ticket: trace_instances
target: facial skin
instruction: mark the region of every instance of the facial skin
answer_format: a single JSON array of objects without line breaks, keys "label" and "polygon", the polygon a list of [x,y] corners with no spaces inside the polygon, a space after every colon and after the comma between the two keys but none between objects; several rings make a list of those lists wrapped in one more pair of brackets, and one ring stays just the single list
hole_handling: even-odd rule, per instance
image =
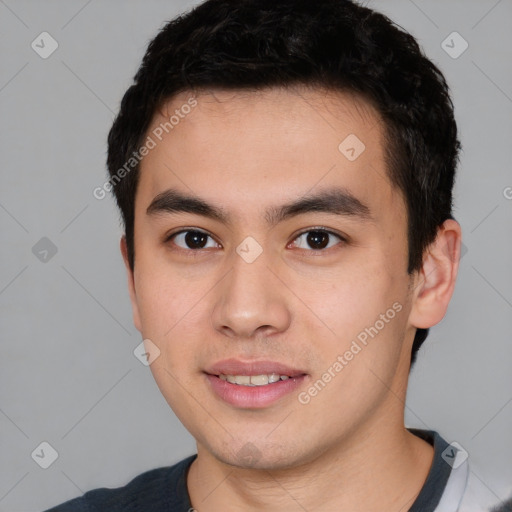
[{"label": "facial skin", "polygon": [[[160,350],[160,355],[149,368],[169,405],[197,441],[198,456],[189,473],[188,486],[194,508],[200,510],[332,510],[342,506],[349,510],[407,510],[423,485],[432,460],[432,447],[404,429],[403,416],[411,348],[416,328],[427,328],[442,320],[453,291],[460,247],[460,228],[455,221],[446,221],[425,257],[424,268],[412,276],[407,274],[407,220],[404,199],[388,180],[385,162],[382,122],[369,105],[352,95],[296,88],[247,92],[207,91],[194,96],[198,104],[143,158],[135,206],[135,270],[127,266],[135,327]],[[278,362],[304,374],[295,390],[264,406],[234,405],[223,400],[214,390],[206,373],[218,362],[228,359]],[[345,192],[364,205],[350,215],[326,211],[304,211],[280,219],[271,215],[283,206],[329,191]],[[223,220],[188,211],[147,211],[156,196],[168,190],[203,200],[223,214]],[[357,354],[337,372],[332,367],[364,330],[375,325],[383,314],[388,320]],[[154,119],[148,135],[194,95],[190,92],[174,97]],[[366,145],[364,151],[352,162],[337,147],[352,133]],[[257,258],[249,264],[236,249],[249,236],[263,249]],[[210,236],[196,238],[203,249],[187,248],[185,235],[168,236],[187,230],[203,231]],[[309,390],[331,368],[331,379],[305,404],[299,401]],[[121,247],[126,262],[126,244],[122,238]],[[395,316],[385,316],[395,303]]]}]

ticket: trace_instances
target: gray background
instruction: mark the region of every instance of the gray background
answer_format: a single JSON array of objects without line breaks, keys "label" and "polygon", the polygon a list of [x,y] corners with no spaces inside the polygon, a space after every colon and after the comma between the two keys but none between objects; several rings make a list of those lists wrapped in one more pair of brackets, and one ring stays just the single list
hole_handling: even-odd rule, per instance
[{"label": "gray background", "polygon": [[[142,341],[132,322],[124,268],[118,247],[120,234],[119,216],[110,197],[100,201],[91,192],[105,181],[106,137],[124,90],[128,87],[148,43],[163,23],[195,3],[184,1],[46,1],[0,0],[1,73],[0,78],[1,158],[0,220],[2,253],[0,280],[1,336],[0,409],[0,512],[38,511],[98,486],[120,486],[144,470],[173,463],[194,451],[194,443],[161,396],[148,368],[135,359],[132,351]],[[430,58],[440,66],[451,85],[464,148],[456,189],[456,216],[462,225],[467,252],[462,259],[458,284],[447,317],[431,333],[412,374],[406,412],[406,425],[438,430],[449,442],[458,441],[471,455],[477,477],[501,500],[512,493],[512,371],[512,271],[512,187],[512,67],[512,0],[437,1],[386,0],[369,2],[416,36]],[[58,459],[47,469],[42,469],[30,455],[45,440],[58,452]],[[30,45],[45,30],[60,44],[51,56],[43,60]],[[459,58],[452,58],[441,45],[451,32],[458,31],[470,46]],[[45,241],[34,247],[45,236],[58,250],[42,261]],[[461,49],[461,39],[448,40],[452,53]]]}]

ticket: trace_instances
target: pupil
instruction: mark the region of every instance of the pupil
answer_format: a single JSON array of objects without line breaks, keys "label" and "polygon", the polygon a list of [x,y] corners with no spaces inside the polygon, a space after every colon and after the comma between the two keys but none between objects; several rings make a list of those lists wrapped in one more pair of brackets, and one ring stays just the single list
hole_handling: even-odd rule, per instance
[{"label": "pupil", "polygon": [[201,248],[205,246],[207,239],[207,235],[201,232],[191,231],[186,233],[185,237],[185,241],[188,246],[192,248]]},{"label": "pupil", "polygon": [[319,231],[312,231],[308,233],[307,240],[308,244],[314,249],[321,249],[327,246],[329,237],[328,233],[323,232]]}]

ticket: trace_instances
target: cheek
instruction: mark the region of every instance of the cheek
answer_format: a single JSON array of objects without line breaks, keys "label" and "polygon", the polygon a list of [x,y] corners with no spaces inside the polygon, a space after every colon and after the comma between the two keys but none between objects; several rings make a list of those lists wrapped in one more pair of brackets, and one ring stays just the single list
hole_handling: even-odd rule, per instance
[{"label": "cheek", "polygon": [[311,323],[309,329],[314,334],[315,349],[322,352],[322,365],[316,368],[318,374],[322,374],[334,365],[341,355],[343,369],[337,373],[337,386],[342,391],[331,399],[351,402],[354,396],[348,397],[344,391],[355,392],[359,398],[364,400],[382,388],[379,378],[386,382],[390,381],[399,362],[406,322],[406,285],[399,277],[379,270],[378,265],[374,267],[361,265],[358,271],[354,271],[343,276],[334,276],[329,285],[319,286],[309,297],[310,310],[318,313],[321,323],[314,317],[310,316],[318,325],[322,325],[321,331],[313,329]]},{"label": "cheek", "polygon": [[157,261],[147,262],[139,262],[141,271],[136,274],[135,284],[139,309],[143,326],[147,329],[155,330],[161,335],[182,319],[194,313],[195,305],[199,303],[201,297],[204,297],[208,289],[208,284],[205,279],[201,280],[190,279],[177,269],[173,269],[168,266],[159,265]]},{"label": "cheek", "polygon": [[[373,304],[373,310],[366,310],[355,320],[348,315],[338,315],[337,336],[330,338],[330,343],[326,344],[327,339],[325,336],[321,363],[317,368],[311,383],[312,387],[305,391],[313,397],[310,405],[316,410],[312,417],[324,414],[325,409],[331,411],[326,421],[331,423],[332,430],[339,429],[344,425],[348,428],[362,420],[365,415],[374,410],[387,397],[400,362],[405,311],[395,302],[395,309],[380,308]],[[380,314],[384,315],[385,320],[381,319]]]},{"label": "cheek", "polygon": [[385,314],[388,309],[392,308],[393,303],[400,300],[401,296],[399,280],[386,272],[382,272],[382,265],[375,264],[371,265],[354,265],[319,280],[315,280],[307,284],[303,282],[300,287],[301,291],[301,297],[306,306],[328,325],[339,338],[346,339],[354,337],[365,328],[374,324],[381,314]]},{"label": "cheek", "polygon": [[190,337],[197,338],[197,328],[201,323],[197,317],[197,311],[193,306],[193,302],[190,296],[183,291],[182,287],[176,286],[168,280],[163,280],[152,273],[140,274],[140,286],[138,292],[139,311],[143,338],[148,339],[158,347],[159,356],[150,366],[159,387],[172,385],[172,379],[166,372],[176,375],[180,372],[180,367],[193,355],[188,348]]}]

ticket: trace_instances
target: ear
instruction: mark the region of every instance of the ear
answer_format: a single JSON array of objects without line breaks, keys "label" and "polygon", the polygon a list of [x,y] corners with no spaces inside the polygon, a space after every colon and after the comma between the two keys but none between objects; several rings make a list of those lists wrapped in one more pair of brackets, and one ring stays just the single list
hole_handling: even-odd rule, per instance
[{"label": "ear", "polygon": [[414,279],[414,286],[412,308],[409,317],[409,322],[413,327],[427,329],[439,323],[444,317],[454,290],[459,265],[461,241],[461,227],[455,220],[451,219],[445,221],[439,229],[435,240],[424,253],[422,268],[417,273]]},{"label": "ear", "polygon": [[129,293],[132,307],[133,322],[136,328],[140,332],[142,332],[141,328],[141,324],[139,311],[135,288],[134,277],[134,272],[131,270],[128,257],[128,252],[126,238],[123,234],[120,241],[120,248],[127,272]]}]

